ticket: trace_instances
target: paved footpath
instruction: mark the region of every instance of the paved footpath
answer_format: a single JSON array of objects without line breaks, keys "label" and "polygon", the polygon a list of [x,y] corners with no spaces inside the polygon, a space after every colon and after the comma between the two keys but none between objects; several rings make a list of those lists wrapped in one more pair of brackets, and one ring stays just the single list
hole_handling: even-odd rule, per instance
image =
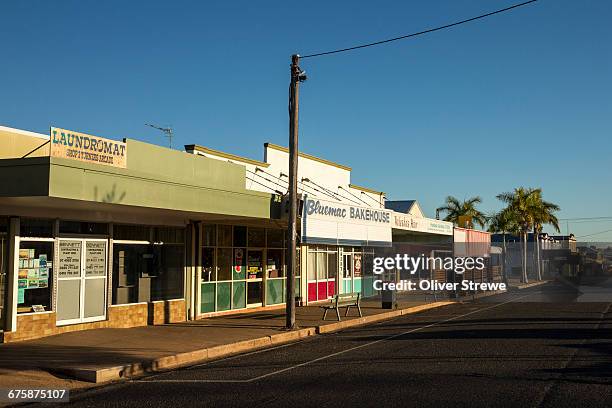
[{"label": "paved footpath", "polygon": [[[0,388],[62,388],[79,389],[93,386],[90,382],[74,380],[74,371],[87,373],[106,370],[110,367],[121,367],[142,362],[156,369],[164,369],[163,364],[170,365],[205,360],[211,357],[205,350],[215,350],[216,356],[288,341],[287,337],[293,334],[283,331],[285,322],[284,308],[259,312],[238,314],[168,325],[139,327],[128,329],[102,329],[69,333],[28,341],[0,345]],[[328,312],[327,321],[322,321],[322,310],[317,306],[297,308],[297,322],[300,327],[305,328],[308,335],[314,335],[316,330],[326,331],[337,326],[336,315]],[[380,300],[367,300],[362,303],[362,309],[365,319],[375,319],[390,311],[381,309]],[[413,298],[399,302],[400,310],[426,306],[434,300]],[[342,323],[355,324],[358,319],[357,311],[352,309],[348,317],[342,317]]]},{"label": "paved footpath", "polygon": [[313,337],[303,341],[107,386],[75,395],[69,405],[77,407],[102,406],[116,407],[179,406],[241,407],[250,406],[399,406],[524,406],[529,407],[612,406],[612,302],[575,302],[576,295],[560,286],[548,286],[521,290],[519,295],[491,297],[468,303],[460,303],[378,323]]}]

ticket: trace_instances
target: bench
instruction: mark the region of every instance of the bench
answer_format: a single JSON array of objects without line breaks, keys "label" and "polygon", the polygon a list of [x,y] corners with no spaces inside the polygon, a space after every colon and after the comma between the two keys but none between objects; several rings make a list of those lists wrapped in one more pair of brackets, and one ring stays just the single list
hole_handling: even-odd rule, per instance
[{"label": "bench", "polygon": [[361,293],[348,293],[346,294],[339,294],[334,296],[331,300],[329,304],[320,306],[324,311],[323,319],[324,321],[329,310],[335,310],[337,315],[338,321],[341,320],[340,316],[339,309],[346,306],[345,317],[347,316],[351,307],[357,307],[358,312],[360,317],[362,317],[362,313],[360,307],[360,301]]}]

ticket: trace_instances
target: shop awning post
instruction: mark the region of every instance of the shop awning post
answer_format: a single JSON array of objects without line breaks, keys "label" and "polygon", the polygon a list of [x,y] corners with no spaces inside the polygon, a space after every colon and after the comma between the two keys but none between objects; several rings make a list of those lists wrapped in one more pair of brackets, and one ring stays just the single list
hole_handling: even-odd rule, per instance
[{"label": "shop awning post", "polygon": [[296,54],[291,56],[291,75],[289,97],[289,173],[288,199],[289,201],[288,230],[288,253],[286,287],[286,328],[290,330],[296,328],[295,315],[295,275],[297,252],[297,220],[298,194],[297,189],[298,155],[298,115],[299,93],[299,82],[306,79],[298,65],[300,56]]}]

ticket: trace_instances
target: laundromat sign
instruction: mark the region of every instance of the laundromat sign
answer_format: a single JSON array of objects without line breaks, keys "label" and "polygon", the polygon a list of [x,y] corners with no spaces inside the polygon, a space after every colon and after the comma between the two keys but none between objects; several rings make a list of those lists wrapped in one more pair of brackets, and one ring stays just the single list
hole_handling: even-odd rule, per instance
[{"label": "laundromat sign", "polygon": [[51,127],[50,132],[50,156],[55,157],[77,160],[85,162],[125,168],[127,164],[127,143],[58,128]]}]

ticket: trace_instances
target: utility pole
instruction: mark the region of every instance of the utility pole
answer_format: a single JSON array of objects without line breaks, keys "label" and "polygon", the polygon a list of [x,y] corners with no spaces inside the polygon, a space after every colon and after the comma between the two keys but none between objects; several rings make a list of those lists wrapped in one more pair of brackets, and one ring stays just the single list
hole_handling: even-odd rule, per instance
[{"label": "utility pole", "polygon": [[288,244],[288,254],[286,286],[286,329],[291,330],[296,327],[295,316],[295,275],[297,252],[297,230],[298,196],[297,186],[298,168],[298,124],[299,102],[299,83],[306,80],[306,75],[298,66],[300,56],[296,54],[291,56],[289,104],[289,182],[288,190],[289,208],[288,231],[287,229]]}]

